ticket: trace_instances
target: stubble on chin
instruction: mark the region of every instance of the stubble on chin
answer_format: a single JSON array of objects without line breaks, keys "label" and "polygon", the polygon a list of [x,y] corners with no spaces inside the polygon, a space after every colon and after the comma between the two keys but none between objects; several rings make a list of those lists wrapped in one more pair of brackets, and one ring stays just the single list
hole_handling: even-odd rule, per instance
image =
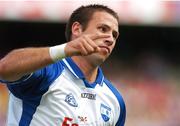
[{"label": "stubble on chin", "polygon": [[104,53],[100,52],[99,53],[95,53],[88,56],[87,57],[91,63],[92,64],[94,65],[92,66],[98,66],[102,64],[109,56],[108,54],[105,55]]}]

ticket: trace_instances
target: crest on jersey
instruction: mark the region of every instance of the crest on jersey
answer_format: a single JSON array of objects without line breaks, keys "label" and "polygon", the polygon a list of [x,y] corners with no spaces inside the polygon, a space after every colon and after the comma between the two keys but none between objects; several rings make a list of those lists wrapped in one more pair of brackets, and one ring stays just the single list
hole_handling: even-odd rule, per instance
[{"label": "crest on jersey", "polygon": [[101,104],[100,109],[101,115],[103,119],[105,122],[109,121],[109,120],[111,116],[111,108],[103,104]]},{"label": "crest on jersey", "polygon": [[71,94],[73,93],[71,93],[67,95],[65,99],[65,102],[74,107],[78,107],[78,105],[73,95]]}]

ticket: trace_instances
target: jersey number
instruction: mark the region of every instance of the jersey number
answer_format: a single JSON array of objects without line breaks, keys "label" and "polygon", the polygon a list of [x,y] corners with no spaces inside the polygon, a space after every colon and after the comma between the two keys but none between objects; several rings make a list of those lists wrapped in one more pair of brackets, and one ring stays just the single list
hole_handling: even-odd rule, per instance
[{"label": "jersey number", "polygon": [[74,120],[72,118],[66,117],[65,117],[63,122],[62,125],[63,126],[80,126],[78,124],[74,123],[71,124],[71,122]]}]

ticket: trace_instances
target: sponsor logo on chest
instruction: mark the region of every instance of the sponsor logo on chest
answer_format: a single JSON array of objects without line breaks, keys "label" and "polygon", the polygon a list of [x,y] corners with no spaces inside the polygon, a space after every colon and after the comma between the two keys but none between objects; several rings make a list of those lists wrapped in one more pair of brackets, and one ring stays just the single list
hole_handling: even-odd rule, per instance
[{"label": "sponsor logo on chest", "polygon": [[81,93],[81,96],[82,98],[86,98],[92,100],[96,100],[96,94],[86,93]]}]

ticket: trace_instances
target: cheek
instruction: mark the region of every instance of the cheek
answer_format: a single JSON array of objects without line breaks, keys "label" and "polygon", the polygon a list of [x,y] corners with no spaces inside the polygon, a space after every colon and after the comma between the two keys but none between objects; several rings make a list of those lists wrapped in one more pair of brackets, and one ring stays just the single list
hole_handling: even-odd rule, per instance
[{"label": "cheek", "polygon": [[116,44],[116,42],[114,42],[112,46],[112,50],[113,50]]}]

